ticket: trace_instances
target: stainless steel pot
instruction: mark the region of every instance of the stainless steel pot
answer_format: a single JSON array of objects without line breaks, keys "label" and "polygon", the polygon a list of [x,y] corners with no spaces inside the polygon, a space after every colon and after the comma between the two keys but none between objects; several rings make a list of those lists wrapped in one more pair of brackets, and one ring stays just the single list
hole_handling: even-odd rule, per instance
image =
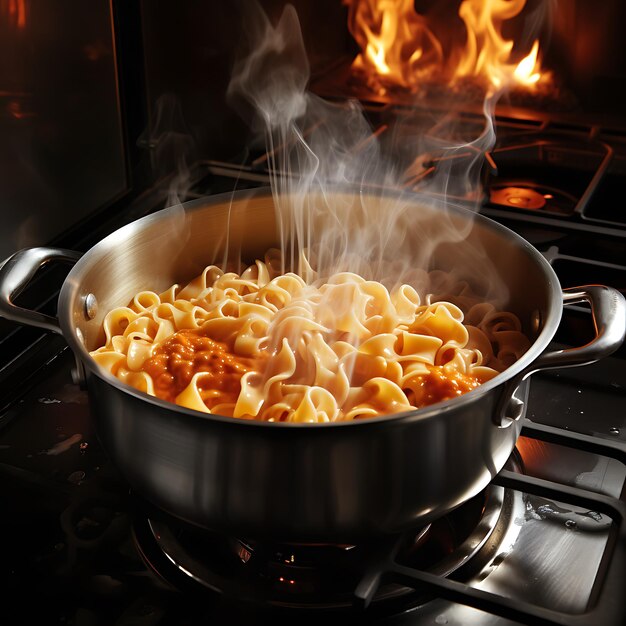
[{"label": "stainless steel pot", "polygon": [[[196,276],[206,264],[223,261],[225,247],[251,261],[277,242],[273,199],[266,189],[202,199],[140,219],[113,233],[79,259],[75,253],[47,248],[24,250],[9,258],[0,271],[0,315],[63,334],[77,358],[78,375],[88,387],[91,408],[101,443],[137,492],[168,513],[199,525],[255,538],[270,536],[283,540],[355,540],[359,537],[394,532],[431,521],[478,493],[502,467],[515,446],[525,408],[530,374],[541,369],[587,364],[614,351],[623,341],[626,321],[626,304],[619,291],[596,285],[562,291],[551,267],[535,249],[511,231],[483,217],[413,195],[401,196],[408,206],[406,231],[418,248],[422,237],[432,237],[446,210],[446,222],[470,231],[465,242],[438,245],[433,263],[444,270],[454,266],[472,282],[485,276],[484,266],[495,267],[498,279],[509,287],[508,309],[517,313],[533,343],[528,352],[511,367],[469,394],[416,411],[359,421],[317,425],[264,423],[204,414],[182,408],[138,392],[98,368],[87,352],[103,342],[102,319],[111,308],[128,303],[136,292],[147,288],[158,291]],[[59,260],[77,261],[61,289],[57,319],[14,306],[12,301],[43,263]],[[575,349],[545,352],[559,325],[563,304],[590,302],[597,331],[593,342]],[[380,199],[337,192],[333,199],[343,206],[358,198],[375,205]],[[484,268],[472,265],[476,250],[483,250]],[[380,220],[384,219],[384,202],[380,201]]]}]

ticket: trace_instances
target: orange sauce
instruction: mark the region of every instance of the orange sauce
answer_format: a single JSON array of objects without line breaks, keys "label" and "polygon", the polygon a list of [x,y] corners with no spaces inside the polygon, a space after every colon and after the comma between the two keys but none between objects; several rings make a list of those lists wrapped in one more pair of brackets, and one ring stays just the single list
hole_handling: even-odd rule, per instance
[{"label": "orange sauce", "polygon": [[199,382],[199,389],[217,392],[206,404],[210,407],[225,402],[235,402],[241,389],[240,381],[243,374],[253,369],[255,360],[233,354],[225,343],[214,340],[193,330],[183,330],[174,334],[156,348],[151,358],[144,363],[143,370],[150,375],[153,381],[156,396],[174,403],[176,397],[188,386],[194,374],[205,371],[206,375]]},{"label": "orange sauce", "polygon": [[429,373],[423,376],[421,382],[421,386],[414,392],[410,390],[405,390],[411,404],[419,408],[456,397],[468,392],[480,386],[480,381],[474,377],[438,366],[429,367]]}]

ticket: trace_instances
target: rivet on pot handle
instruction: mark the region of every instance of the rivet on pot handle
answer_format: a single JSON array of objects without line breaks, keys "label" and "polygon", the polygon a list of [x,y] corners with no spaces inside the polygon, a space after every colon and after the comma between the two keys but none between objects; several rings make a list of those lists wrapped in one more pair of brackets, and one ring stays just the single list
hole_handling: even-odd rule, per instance
[{"label": "rivet on pot handle", "polygon": [[56,318],[33,310],[23,308],[15,305],[13,301],[23,290],[41,266],[52,261],[59,261],[75,263],[83,255],[74,251],[57,248],[38,247],[29,249],[20,250],[6,260],[0,268],[0,316],[21,323],[61,334],[59,323]]},{"label": "rivet on pot handle", "polygon": [[494,423],[499,427],[508,427],[523,414],[523,404],[520,410],[519,401],[514,394],[520,383],[533,373],[541,370],[586,365],[594,362],[613,353],[623,342],[626,332],[626,301],[621,293],[612,288],[599,285],[587,285],[563,290],[563,305],[586,302],[590,304],[594,324],[596,331],[596,337],[586,345],[576,348],[572,348],[544,353],[528,367],[506,383],[494,415]]}]

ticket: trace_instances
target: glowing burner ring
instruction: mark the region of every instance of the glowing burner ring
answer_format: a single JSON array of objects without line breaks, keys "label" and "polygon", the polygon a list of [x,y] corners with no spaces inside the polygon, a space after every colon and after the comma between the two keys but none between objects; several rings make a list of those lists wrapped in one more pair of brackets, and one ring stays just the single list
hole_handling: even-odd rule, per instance
[{"label": "glowing burner ring", "polygon": [[572,215],[575,211],[580,198],[558,188],[541,183],[515,179],[503,180],[492,181],[489,187],[490,204],[499,207],[515,208],[519,210],[536,211],[559,215]]},{"label": "glowing burner ring", "polygon": [[511,187],[507,186],[502,188],[492,188],[490,198],[492,203],[500,205],[530,210],[538,210],[542,209],[546,206],[548,198],[533,189],[525,187]]}]

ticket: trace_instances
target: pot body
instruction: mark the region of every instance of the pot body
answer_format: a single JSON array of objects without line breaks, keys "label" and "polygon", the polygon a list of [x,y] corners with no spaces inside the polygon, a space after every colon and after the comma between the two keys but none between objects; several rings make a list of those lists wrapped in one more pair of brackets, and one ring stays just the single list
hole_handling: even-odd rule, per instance
[{"label": "pot body", "polygon": [[478,493],[505,464],[519,436],[519,421],[506,428],[496,428],[491,419],[497,399],[497,389],[478,395],[464,407],[449,406],[433,419],[421,419],[419,412],[401,419],[362,422],[333,428],[315,426],[290,428],[250,427],[250,423],[191,417],[168,407],[154,405],[114,387],[98,376],[89,376],[89,392],[100,441],[137,492],[162,509],[195,524],[250,538],[268,537],[286,541],[353,541],[377,534],[395,532],[430,522]]}]

